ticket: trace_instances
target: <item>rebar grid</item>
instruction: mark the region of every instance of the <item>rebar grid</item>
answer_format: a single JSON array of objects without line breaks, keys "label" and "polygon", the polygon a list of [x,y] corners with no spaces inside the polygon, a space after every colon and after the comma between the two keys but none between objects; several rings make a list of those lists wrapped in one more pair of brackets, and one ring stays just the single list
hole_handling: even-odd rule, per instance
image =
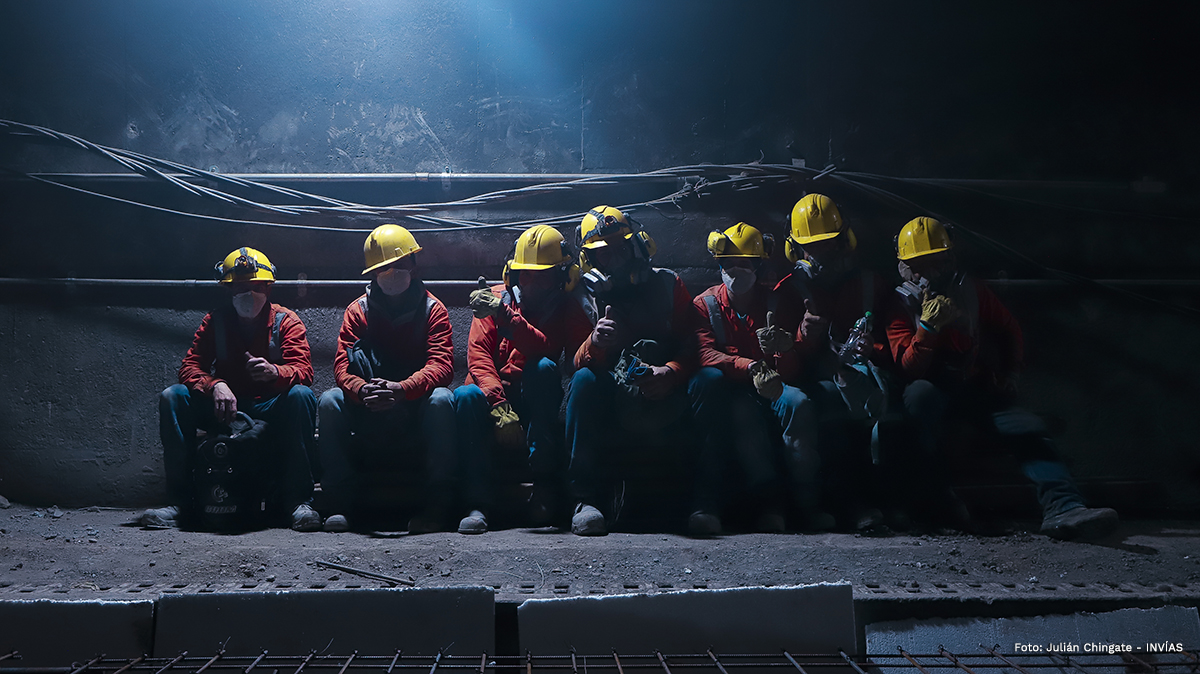
[{"label": "rebar grid", "polygon": [[1013,654],[999,652],[998,647],[983,647],[984,653],[952,653],[940,647],[938,653],[916,654],[901,650],[895,654],[869,654],[858,658],[842,652],[835,654],[795,654],[784,651],[774,654],[719,654],[710,649],[703,653],[665,654],[657,650],[648,654],[617,653],[584,656],[575,652],[550,655],[495,656],[484,653],[477,655],[404,655],[402,651],[384,655],[336,654],[272,655],[265,651],[257,656],[231,656],[220,650],[212,655],[189,655],[186,651],[172,657],[107,658],[101,654],[88,661],[61,667],[19,667],[20,652],[0,654],[0,674],[212,674],[219,672],[247,674],[306,674],[360,671],[381,671],[385,674],[402,671],[436,673],[443,670],[486,672],[525,670],[525,674],[557,672],[577,674],[592,672],[623,674],[633,671],[652,670],[666,674],[705,670],[714,674],[754,670],[767,671],[778,668],[803,674],[816,674],[832,670],[869,674],[901,670],[926,674],[945,669],[972,674],[996,669],[1023,674],[1033,674],[1040,670],[1057,670],[1060,674],[1114,672],[1125,674],[1197,674],[1200,670],[1200,649],[1160,653]]}]

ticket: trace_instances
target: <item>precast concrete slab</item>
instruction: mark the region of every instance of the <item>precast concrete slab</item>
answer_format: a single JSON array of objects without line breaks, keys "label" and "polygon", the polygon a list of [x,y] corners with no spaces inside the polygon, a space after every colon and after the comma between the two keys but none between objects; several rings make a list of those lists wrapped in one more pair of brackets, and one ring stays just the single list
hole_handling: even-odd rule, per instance
[{"label": "precast concrete slab", "polygon": [[374,589],[161,595],[155,622],[154,657],[174,656],[181,652],[208,653],[224,650],[227,655],[256,655],[266,650],[273,654],[304,654],[314,651],[333,654],[389,654],[401,649],[406,655],[471,654],[494,652],[495,614],[492,588],[476,587],[416,589]]},{"label": "precast concrete slab", "polygon": [[[1125,654],[1148,659],[1159,653],[1177,653],[1182,650],[1200,648],[1200,621],[1195,607],[1168,606],[1148,609],[1131,608],[1102,613],[1081,613],[1013,618],[965,618],[891,621],[867,625],[865,629],[868,654],[897,654],[901,648],[911,654],[936,654],[942,649],[955,654],[979,654],[990,648],[1013,655],[1050,657]],[[911,667],[893,668],[884,666],[883,671],[910,671]]]},{"label": "precast concrete slab", "polygon": [[55,601],[47,599],[31,600],[0,600],[0,656],[17,650],[20,658],[7,660],[7,666],[32,667],[47,667],[75,661],[85,663],[101,655],[114,659],[138,657],[150,651],[153,634],[154,603],[150,601]]},{"label": "precast concrete slab", "polygon": [[573,650],[582,654],[610,654],[614,651],[627,654],[672,653],[702,653],[711,648],[716,653],[816,653],[855,652],[855,624],[852,586],[846,583],[786,587],[758,587],[717,590],[692,590],[666,593],[528,600],[517,609],[521,652],[556,654]]}]

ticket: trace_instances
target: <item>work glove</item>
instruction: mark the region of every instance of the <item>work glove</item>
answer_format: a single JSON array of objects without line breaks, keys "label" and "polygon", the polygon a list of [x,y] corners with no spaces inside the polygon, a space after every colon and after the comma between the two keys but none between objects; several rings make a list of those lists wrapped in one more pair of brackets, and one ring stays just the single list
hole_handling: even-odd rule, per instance
[{"label": "work glove", "polygon": [[760,347],[765,354],[779,354],[790,350],[794,344],[794,335],[787,331],[774,325],[774,315],[772,311],[768,311],[766,317],[766,327],[758,329],[756,333]]},{"label": "work glove", "polygon": [[921,322],[929,330],[937,332],[961,316],[961,312],[952,299],[944,295],[938,295],[931,297],[927,296],[922,303],[922,311]]},{"label": "work glove", "polygon": [[764,361],[755,361],[749,369],[753,384],[758,394],[765,398],[773,403],[782,395],[784,385],[781,375]]},{"label": "work glove", "polygon": [[496,442],[506,446],[519,446],[524,444],[524,433],[517,415],[509,402],[505,401],[494,406],[489,413],[494,420]]},{"label": "work glove", "polygon": [[469,294],[469,306],[475,318],[481,319],[494,316],[500,311],[502,304],[501,299],[494,294],[488,286],[484,277],[480,276],[478,280],[479,288]]}]

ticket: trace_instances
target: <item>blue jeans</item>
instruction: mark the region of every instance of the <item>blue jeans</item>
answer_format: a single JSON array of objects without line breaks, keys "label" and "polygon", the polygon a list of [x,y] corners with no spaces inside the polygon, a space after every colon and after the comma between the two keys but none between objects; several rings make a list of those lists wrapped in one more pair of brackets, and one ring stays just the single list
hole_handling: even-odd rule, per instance
[{"label": "blue jeans", "polygon": [[782,488],[775,461],[775,437],[782,436],[787,490],[796,507],[803,512],[814,512],[820,498],[820,478],[821,457],[818,451],[817,402],[800,388],[785,385],[782,395],[773,403],[760,396],[751,385],[729,381],[718,369],[705,367],[698,370],[689,383],[688,391],[693,403],[693,418],[698,431],[705,437],[699,468],[698,506],[711,509],[713,495],[727,489],[724,466],[729,460],[721,454],[730,452],[743,473],[751,491],[770,498],[770,492]]},{"label": "blue jeans", "polygon": [[[308,386],[295,385],[286,392],[270,398],[237,400],[238,410],[267,423],[263,466],[270,486],[264,490],[272,509],[288,514],[299,504],[308,502],[312,498],[315,457],[314,438],[317,404],[316,396]],[[212,397],[192,391],[184,385],[176,384],[165,389],[159,396],[160,435],[163,446],[168,496],[168,503],[186,510],[192,505],[192,473],[195,456],[197,428],[212,429],[217,425]]]},{"label": "blue jeans", "polygon": [[[662,400],[650,400],[640,396],[633,398],[620,389],[611,371],[596,372],[587,367],[575,372],[569,385],[566,408],[566,441],[571,454],[566,476],[569,493],[573,500],[602,508],[597,499],[604,484],[610,484],[621,475],[621,469],[650,444],[658,456],[645,458],[672,459],[668,454],[687,432],[689,402],[683,387],[679,387]],[[627,417],[635,417],[640,429],[631,431],[622,425],[628,421]],[[660,421],[660,427],[653,429],[644,427],[647,421]]]},{"label": "blue jeans", "polygon": [[989,396],[975,387],[965,386],[953,391],[945,390],[927,380],[917,380],[908,385],[904,392],[905,415],[912,427],[914,455],[905,463],[915,471],[944,482],[936,487],[945,489],[948,479],[941,454],[942,431],[950,418],[959,417],[998,440],[1020,463],[1022,471],[1034,484],[1044,517],[1050,517],[1084,504],[1083,500],[1066,467],[1059,458],[1042,420],[1032,413],[1010,406],[1006,401]]},{"label": "blue jeans", "polygon": [[429,495],[439,505],[452,506],[455,497],[456,425],[453,392],[440,386],[423,399],[398,402],[392,409],[382,412],[372,412],[362,405],[348,402],[340,388],[333,388],[321,395],[319,403],[319,448],[323,472],[321,480],[323,497],[328,514],[352,514],[359,488],[361,472],[371,470],[406,470],[423,471]]},{"label": "blue jeans", "polygon": [[[549,358],[541,358],[532,368],[527,364],[518,383],[505,389],[505,396],[520,419],[528,440],[527,458],[535,483],[556,490],[564,478],[565,459],[562,438],[554,431],[563,397],[562,380],[557,364]],[[495,449],[494,420],[490,415],[491,406],[480,388],[473,384],[459,387],[453,392],[458,419],[459,450],[463,463],[463,492],[467,507],[485,508],[492,504],[491,475]]]}]

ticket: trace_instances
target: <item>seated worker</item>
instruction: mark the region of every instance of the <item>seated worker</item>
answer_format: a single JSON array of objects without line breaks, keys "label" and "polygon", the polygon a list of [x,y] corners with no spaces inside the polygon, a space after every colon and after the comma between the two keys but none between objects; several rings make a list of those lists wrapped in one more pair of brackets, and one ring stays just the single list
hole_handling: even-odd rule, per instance
[{"label": "seated worker", "polygon": [[922,496],[918,504],[942,510],[939,514],[966,523],[968,514],[950,491],[940,444],[947,426],[955,419],[967,421],[1000,441],[1021,463],[1022,472],[1035,484],[1043,513],[1041,532],[1057,539],[1094,538],[1112,531],[1118,520],[1115,510],[1086,508],[1041,419],[1013,406],[1023,353],[1022,333],[1015,319],[987,287],[960,272],[946,227],[932,218],[918,217],[905,225],[896,240],[900,274],[906,282],[897,289],[903,304],[888,323],[888,338],[898,367],[907,383],[903,396],[905,413],[913,428],[912,456],[902,456],[896,465],[907,467],[914,493]]},{"label": "seated worker", "polygon": [[[785,530],[783,490],[775,464],[772,438],[782,433],[791,445],[806,431],[797,427],[814,423],[808,398],[797,389],[784,385],[774,362],[762,350],[756,333],[765,331],[780,301],[790,301],[790,297],[773,292],[775,277],[768,264],[774,240],[748,224],[740,222],[726,230],[709,233],[707,248],[720,267],[722,282],[705,290],[692,301],[700,317],[697,326],[700,368],[688,383],[697,425],[704,437],[698,469],[704,486],[698,493],[725,501],[734,486],[728,475],[740,474],[744,493],[755,499],[754,510],[758,513],[755,530],[777,532]],[[689,519],[689,533],[699,536],[720,533],[723,502],[700,503]],[[761,396],[754,385],[755,377],[764,392]]]},{"label": "seated worker", "polygon": [[559,363],[565,349],[570,363],[580,344],[590,336],[592,326],[579,301],[568,292],[578,279],[579,271],[562,235],[549,225],[536,225],[520,234],[503,272],[504,284],[489,288],[481,281],[481,288],[470,295],[470,306],[474,315],[467,350],[468,375],[464,385],[455,390],[456,407],[462,420],[459,429],[460,453],[465,468],[464,497],[472,512],[460,522],[459,533],[484,533],[487,529],[486,512],[493,499],[489,483],[496,444],[501,449],[520,449],[535,481],[530,513],[534,526],[546,526],[556,520],[557,508],[562,503],[566,464],[561,433],[556,426],[564,392]]},{"label": "seated worker", "polygon": [[794,299],[780,305],[773,325],[759,334],[764,353],[779,355],[778,370],[786,383],[800,389],[813,403],[812,412],[804,412],[805,422],[792,424],[796,436],[785,435],[793,499],[800,505],[805,526],[812,529],[831,528],[836,520],[817,507],[823,501],[846,529],[867,529],[881,522],[882,514],[853,495],[869,491],[862,486],[870,470],[869,438],[886,405],[887,393],[883,371],[889,367],[882,321],[890,295],[886,282],[875,273],[859,268],[856,255],[857,238],[833,201],[822,194],[808,194],[795,204],[789,217],[790,229],[784,252],[796,267],[778,286]]},{"label": "seated worker", "polygon": [[603,535],[608,531],[605,516],[597,506],[604,484],[616,478],[630,448],[642,448],[650,438],[658,441],[685,433],[690,416],[685,384],[696,367],[695,314],[688,291],[674,271],[650,267],[656,245],[634,220],[614,207],[598,206],[585,215],[577,231],[584,282],[599,317],[589,337],[582,342],[574,357],[577,370],[570,383],[566,411],[566,431],[570,457],[567,476],[570,495],[575,504],[571,531],[578,535]]},{"label": "seated worker", "polygon": [[175,527],[182,517],[185,524],[198,515],[193,494],[193,470],[196,464],[196,429],[212,431],[232,423],[239,412],[268,422],[261,456],[247,458],[251,474],[264,482],[261,493],[279,515],[291,514],[290,526],[299,532],[320,530],[320,518],[310,506],[313,489],[312,458],[317,397],[309,387],[314,378],[305,326],[292,310],[267,301],[275,278],[275,268],[261,251],[245,247],[232,251],[216,268],[219,284],[229,292],[230,302],[205,315],[179,370],[179,383],[164,390],[159,397],[160,433],[163,446],[169,506],[145,511],[139,520],[143,525]]},{"label": "seated worker", "polygon": [[365,268],[362,273],[371,277],[365,293],[347,307],[339,334],[334,366],[337,387],[326,391],[320,398],[319,448],[323,472],[321,479],[326,531],[346,531],[352,518],[370,514],[355,508],[361,474],[382,469],[423,470],[426,493],[424,510],[408,522],[409,533],[425,533],[444,530],[455,507],[455,415],[453,395],[447,387],[453,376],[451,324],[445,306],[427,291],[420,278],[418,254],[422,249],[409,231],[391,223],[372,230],[364,245]]}]

